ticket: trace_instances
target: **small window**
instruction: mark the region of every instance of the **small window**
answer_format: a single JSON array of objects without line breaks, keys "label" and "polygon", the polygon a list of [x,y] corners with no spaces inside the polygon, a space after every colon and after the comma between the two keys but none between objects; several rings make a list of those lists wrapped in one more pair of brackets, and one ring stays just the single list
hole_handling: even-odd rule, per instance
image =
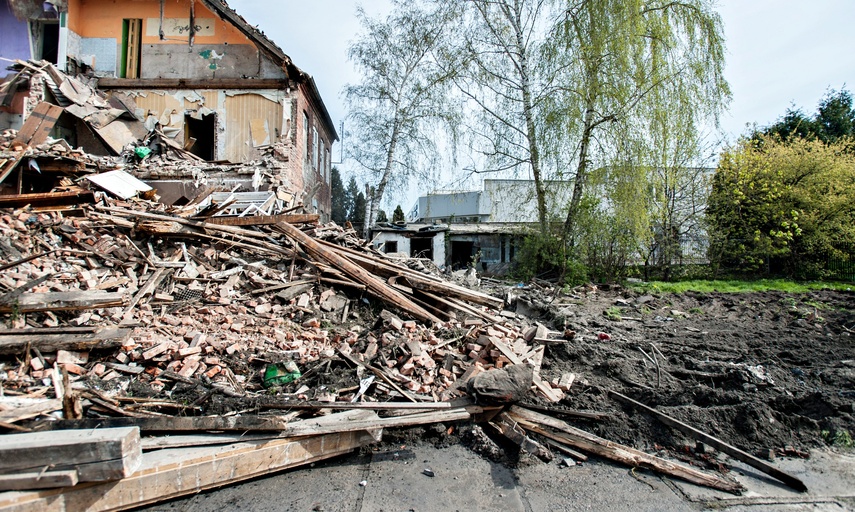
[{"label": "small window", "polygon": [[396,241],[387,241],[386,240],[384,250],[385,248],[385,253],[394,253],[398,252],[398,242]]}]

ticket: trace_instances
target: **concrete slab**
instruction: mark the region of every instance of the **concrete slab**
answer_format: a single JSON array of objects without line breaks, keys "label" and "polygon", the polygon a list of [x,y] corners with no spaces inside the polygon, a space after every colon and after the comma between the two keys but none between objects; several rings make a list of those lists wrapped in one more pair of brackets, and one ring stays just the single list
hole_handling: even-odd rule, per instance
[{"label": "concrete slab", "polygon": [[144,511],[223,512],[235,510],[261,512],[306,511],[359,511],[363,489],[358,483],[365,478],[370,458],[354,454],[297,468],[273,475],[199,494],[189,498],[181,499],[140,509]]},{"label": "concrete slab", "polygon": [[583,464],[567,467],[556,461],[546,464],[539,464],[523,467],[517,470],[520,485],[524,490],[524,495],[530,506],[530,510],[539,512],[587,510],[617,512],[679,512],[698,509],[688,504],[661,479],[651,472],[642,469],[634,470],[605,461],[591,459]]},{"label": "concrete slab", "polygon": [[700,487],[684,482],[674,481],[674,487],[685,496],[687,500],[720,508],[752,506],[751,510],[762,510],[761,506],[770,506],[772,511],[783,505],[790,506],[792,510],[801,510],[797,507],[805,504],[804,510],[836,510],[847,509],[847,503],[855,502],[855,454],[836,452],[828,450],[813,450],[810,459],[780,458],[773,463],[777,468],[802,480],[808,488],[807,494],[798,492],[759,471],[733,459],[723,459],[726,464],[732,468],[731,476],[735,477],[747,490],[743,495],[738,497],[710,489]]},{"label": "concrete slab", "polygon": [[[366,511],[410,511],[417,512],[456,511],[526,511],[513,472],[506,467],[488,461],[459,445],[441,449],[428,445],[420,445],[411,449],[394,452],[375,453],[371,463],[361,510]],[[433,471],[433,478],[424,474],[425,468]]]},{"label": "concrete slab", "polygon": [[[634,470],[592,457],[588,462],[568,468],[556,460],[550,463],[532,462],[513,470],[486,460],[460,445],[439,449],[426,444],[394,450],[375,451],[369,455],[354,454],[143,509],[147,511],[218,512],[229,510],[244,510],[256,512],[307,511],[363,512],[396,511],[514,511],[537,512],[588,510],[615,512],[662,512],[717,510],[732,512],[838,512],[855,509],[855,453],[813,452],[811,460],[779,459],[775,464],[781,469],[801,478],[810,490],[804,494],[795,492],[751,468],[732,460],[726,462],[735,469],[732,474],[749,489],[743,496],[737,496],[662,477],[643,469]],[[433,471],[433,478],[424,474],[425,468]]]}]

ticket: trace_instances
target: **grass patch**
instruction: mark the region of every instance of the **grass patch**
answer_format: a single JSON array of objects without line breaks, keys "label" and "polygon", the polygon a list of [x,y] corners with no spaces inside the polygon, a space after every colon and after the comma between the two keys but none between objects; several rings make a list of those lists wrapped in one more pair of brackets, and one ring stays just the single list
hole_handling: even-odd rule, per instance
[{"label": "grass patch", "polygon": [[623,313],[622,309],[616,306],[612,306],[603,313],[608,318],[613,321],[620,321]]},{"label": "grass patch", "polygon": [[640,293],[656,292],[661,293],[684,293],[690,291],[705,293],[710,292],[735,293],[777,291],[792,293],[805,293],[810,291],[827,289],[845,291],[851,291],[855,286],[850,283],[824,282],[801,282],[783,279],[764,279],[753,281],[731,280],[697,280],[677,282],[671,282],[653,281],[645,283],[629,283],[627,287]]}]

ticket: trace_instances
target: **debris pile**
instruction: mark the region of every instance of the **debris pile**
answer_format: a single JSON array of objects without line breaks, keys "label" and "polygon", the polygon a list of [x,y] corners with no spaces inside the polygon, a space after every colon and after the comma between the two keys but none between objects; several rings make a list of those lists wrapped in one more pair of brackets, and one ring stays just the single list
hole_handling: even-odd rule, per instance
[{"label": "debris pile", "polygon": [[[0,306],[11,329],[0,331],[1,427],[11,431],[106,429],[134,427],[143,433],[186,433],[173,438],[143,437],[141,466],[176,477],[162,463],[163,451],[193,446],[205,453],[214,442],[222,454],[249,441],[276,451],[315,439],[350,449],[377,439],[379,428],[470,420],[488,421],[499,434],[540,458],[552,457],[547,445],[571,454],[577,448],[632,465],[640,465],[719,489],[738,492],[737,483],[610,442],[552,418],[520,407],[503,408],[522,399],[558,402],[573,385],[576,374],[543,375],[542,365],[546,348],[576,334],[554,331],[503,308],[503,300],[400,265],[368,247],[349,229],[317,223],[317,216],[298,213],[247,217],[194,217],[194,209],[170,208],[143,200],[111,200],[99,194],[99,202],[75,207],[75,216],[27,207],[0,214],[2,268]],[[53,480],[15,478],[14,488],[43,487],[49,481],[70,482],[67,476],[52,475]],[[165,498],[157,491],[148,498],[109,506],[135,506]],[[39,501],[61,491],[43,491],[13,498]],[[117,494],[146,474],[137,470],[117,487]],[[197,434],[201,431],[254,433],[249,438],[226,434]],[[276,466],[243,474],[247,478],[286,466]],[[177,492],[174,496],[207,488],[202,484]],[[59,494],[75,500],[77,486]],[[209,486],[222,485],[212,476]],[[546,446],[532,436],[548,439]]]}]

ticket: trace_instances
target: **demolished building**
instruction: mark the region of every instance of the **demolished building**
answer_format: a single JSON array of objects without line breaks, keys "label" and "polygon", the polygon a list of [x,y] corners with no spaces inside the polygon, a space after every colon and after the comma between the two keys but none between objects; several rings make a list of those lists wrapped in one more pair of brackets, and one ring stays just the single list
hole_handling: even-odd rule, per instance
[{"label": "demolished building", "polygon": [[[302,70],[275,44],[222,1],[182,1],[165,4],[154,0],[125,3],[74,0],[49,4],[56,13],[56,67],[23,62],[18,52],[5,58],[18,61],[18,72],[10,75],[0,95],[0,127],[20,129],[42,101],[61,108],[49,133],[93,155],[116,155],[158,126],[169,143],[211,164],[142,168],[134,174],[152,184],[167,204],[189,202],[206,187],[219,186],[228,191],[240,186],[242,191],[275,190],[278,198],[286,203],[301,202],[326,220],[330,212],[330,178],[332,146],[339,138],[313,78]],[[12,27],[28,26],[29,30],[13,32],[31,39],[10,47],[40,48],[32,44],[38,35],[33,27],[45,25],[44,12],[24,1],[4,0],[3,23]],[[93,81],[61,74],[67,62],[69,73],[82,72]],[[44,53],[32,49],[30,59],[42,59]],[[262,162],[262,164],[233,166],[229,163]],[[43,37],[37,41],[42,47],[49,42]],[[93,97],[89,89],[94,87],[98,94]]]}]

